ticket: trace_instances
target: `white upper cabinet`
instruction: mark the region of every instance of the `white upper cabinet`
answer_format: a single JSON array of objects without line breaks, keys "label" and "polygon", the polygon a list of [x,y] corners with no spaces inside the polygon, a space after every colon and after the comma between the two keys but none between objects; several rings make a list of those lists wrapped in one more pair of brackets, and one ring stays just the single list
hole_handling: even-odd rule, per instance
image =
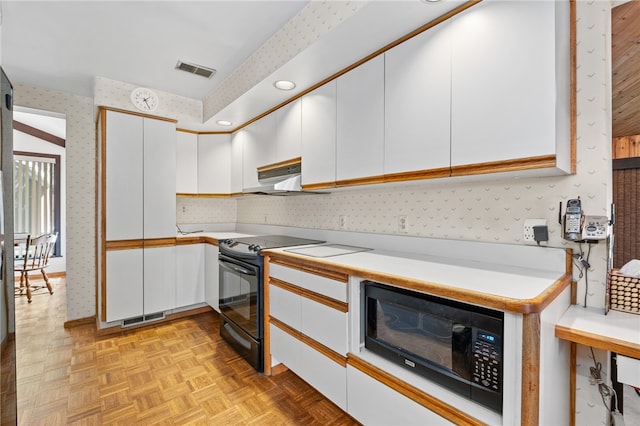
[{"label": "white upper cabinet", "polygon": [[451,40],[450,23],[444,22],[408,40],[385,53],[385,112],[384,173],[389,174],[430,169],[446,168],[450,167],[450,118],[451,62]]},{"label": "white upper cabinet", "polygon": [[195,194],[198,192],[198,170],[196,166],[198,162],[198,135],[190,132],[178,131],[177,134],[176,157],[176,193]]},{"label": "white upper cabinet", "polygon": [[171,237],[175,236],[176,228],[176,132],[175,123],[167,121],[143,118],[144,144],[144,156],[143,171],[144,210],[143,218],[145,239],[152,238]]},{"label": "white upper cabinet", "polygon": [[237,193],[241,193],[243,188],[243,151],[244,141],[246,134],[244,130],[240,130],[232,135],[231,140],[231,163],[230,186],[230,191],[232,194]]},{"label": "white upper cabinet", "polygon": [[105,213],[106,219],[106,240],[111,241],[143,238],[143,141],[143,133],[142,118],[137,116],[106,111],[106,140],[102,140],[106,147],[105,169],[106,179],[105,195],[106,199]]},{"label": "white upper cabinet", "polygon": [[198,185],[198,193],[213,194],[229,194],[231,190],[231,147],[230,136],[227,134],[200,134],[198,137],[198,161],[197,165]]},{"label": "white upper cabinet", "polygon": [[106,237],[108,241],[166,237],[175,235],[176,152],[176,131],[174,122],[159,120],[110,111],[106,113],[106,157],[105,161],[106,187]]},{"label": "white upper cabinet", "polygon": [[337,78],[337,166],[336,177],[337,181],[383,175],[384,141],[384,55],[380,55]]},{"label": "white upper cabinet", "polygon": [[257,167],[275,163],[277,158],[274,146],[276,134],[276,113],[272,113],[252,123],[243,129],[245,133],[243,143],[243,188],[251,188],[259,186],[257,172]]},{"label": "white upper cabinet", "polygon": [[275,148],[276,154],[276,162],[280,162],[301,156],[301,100],[298,99],[282,107],[275,112],[277,125],[276,132]]},{"label": "white upper cabinet", "polygon": [[333,80],[302,97],[301,102],[301,120],[302,124],[301,135],[302,167],[301,180],[303,185],[335,182],[336,178],[336,81]]},{"label": "white upper cabinet", "polygon": [[[452,18],[452,61],[451,148],[452,166],[552,155],[566,156],[569,145],[569,27],[568,2],[544,1],[489,1],[483,2]],[[562,164],[566,158],[560,158]]]}]

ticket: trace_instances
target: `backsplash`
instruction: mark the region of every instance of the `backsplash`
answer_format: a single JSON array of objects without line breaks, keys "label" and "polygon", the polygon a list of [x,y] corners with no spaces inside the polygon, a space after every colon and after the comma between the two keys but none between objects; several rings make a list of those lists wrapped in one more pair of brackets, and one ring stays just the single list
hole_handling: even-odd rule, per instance
[{"label": "backsplash", "polygon": [[176,220],[178,225],[185,224],[204,224],[235,223],[237,215],[237,204],[235,198],[183,198],[181,197],[176,199]]}]

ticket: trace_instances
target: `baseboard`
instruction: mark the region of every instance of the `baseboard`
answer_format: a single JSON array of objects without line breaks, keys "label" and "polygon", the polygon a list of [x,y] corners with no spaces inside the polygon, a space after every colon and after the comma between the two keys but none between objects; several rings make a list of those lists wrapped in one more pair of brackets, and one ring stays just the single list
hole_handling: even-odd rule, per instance
[{"label": "baseboard", "polygon": [[275,376],[284,372],[288,370],[288,369],[289,368],[282,364],[278,364],[278,365],[272,367],[271,370],[271,376]]},{"label": "baseboard", "polygon": [[96,316],[91,316],[93,317],[89,317],[83,318],[67,321],[64,324],[64,328],[66,329],[87,325],[95,325],[96,323]]},{"label": "baseboard", "polygon": [[164,319],[137,325],[128,326],[124,329],[120,325],[99,329],[97,328],[96,335],[101,337],[115,334],[128,332],[132,330],[136,330],[144,328],[152,327],[179,319],[210,312],[217,313],[214,309],[209,306],[203,306],[201,307],[182,311],[166,315]]}]

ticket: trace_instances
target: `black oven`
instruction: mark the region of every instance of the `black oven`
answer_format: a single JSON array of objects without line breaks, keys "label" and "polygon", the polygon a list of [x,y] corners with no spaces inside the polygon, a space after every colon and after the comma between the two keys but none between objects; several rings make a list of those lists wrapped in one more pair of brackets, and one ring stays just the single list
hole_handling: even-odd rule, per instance
[{"label": "black oven", "polygon": [[503,324],[504,314],[501,312],[364,280],[365,307],[364,312],[366,326],[364,347],[451,390],[497,412],[502,414],[502,382]]},{"label": "black oven", "polygon": [[263,303],[263,269],[264,259],[260,253],[262,249],[324,243],[322,241],[278,235],[268,235],[230,239],[219,240],[219,298],[220,320],[220,334],[229,344],[259,372],[264,371],[263,350]]},{"label": "black oven", "polygon": [[[219,258],[219,307],[221,315],[221,325],[220,332],[224,339],[232,345],[234,349],[259,371],[263,371],[262,349],[263,325],[260,313],[263,302],[261,279],[261,265],[244,262],[221,254]],[[260,256],[255,260],[261,260]]]}]

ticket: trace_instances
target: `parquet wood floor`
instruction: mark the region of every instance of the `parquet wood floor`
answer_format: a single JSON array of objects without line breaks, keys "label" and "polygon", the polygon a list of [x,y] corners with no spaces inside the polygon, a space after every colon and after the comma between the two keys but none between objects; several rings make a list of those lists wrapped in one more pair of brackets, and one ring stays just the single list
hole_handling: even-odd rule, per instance
[{"label": "parquet wood floor", "polygon": [[285,372],[273,377],[258,374],[221,339],[218,332],[218,316],[214,313],[206,313],[149,328],[127,331],[114,336],[96,337],[95,326],[87,325],[65,329],[65,279],[52,279],[55,294],[35,293],[31,305],[22,297],[16,299],[16,336],[18,425],[119,425],[174,425],[190,424],[213,425],[354,425],[358,423],[291,372]]}]

